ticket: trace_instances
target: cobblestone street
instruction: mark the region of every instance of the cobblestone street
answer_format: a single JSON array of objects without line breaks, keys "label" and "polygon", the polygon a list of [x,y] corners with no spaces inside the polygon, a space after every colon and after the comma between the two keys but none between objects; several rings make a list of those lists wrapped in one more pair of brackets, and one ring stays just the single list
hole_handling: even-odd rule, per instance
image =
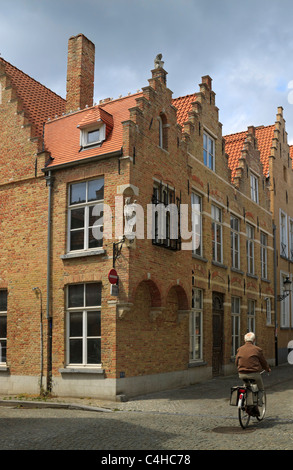
[{"label": "cobblestone street", "polygon": [[111,450],[116,451],[139,450],[167,451],[194,450],[293,450],[293,366],[286,365],[273,368],[272,373],[264,378],[268,401],[266,419],[262,422],[252,421],[246,431],[242,430],[238,422],[237,408],[229,405],[230,386],[240,383],[237,377],[223,377],[213,379],[205,383],[179,389],[148,395],[124,402],[114,403],[91,400],[61,399],[50,400],[45,403],[33,403],[13,397],[2,397],[0,409],[0,450]]}]

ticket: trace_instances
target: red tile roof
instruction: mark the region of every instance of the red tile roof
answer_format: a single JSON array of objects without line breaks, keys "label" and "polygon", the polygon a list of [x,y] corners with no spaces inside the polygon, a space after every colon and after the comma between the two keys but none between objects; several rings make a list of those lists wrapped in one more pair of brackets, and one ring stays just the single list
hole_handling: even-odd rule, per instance
[{"label": "red tile roof", "polygon": [[[269,167],[269,157],[271,153],[272,141],[274,134],[275,125],[268,126],[261,126],[255,128],[255,136],[257,140],[258,149],[260,153],[260,159],[263,166],[263,173],[266,177],[268,175]],[[228,165],[231,170],[231,174],[232,182],[235,175],[239,160],[241,156],[241,151],[243,148],[245,140],[247,136],[247,131],[243,131],[235,134],[224,136],[225,142],[225,151],[228,156]]]},{"label": "red tile roof", "polygon": [[192,103],[196,101],[196,94],[192,94],[184,96],[183,96],[172,100],[172,104],[177,108],[177,122],[182,126],[188,119],[188,113],[191,111],[192,107]]},{"label": "red tile roof", "polygon": [[11,82],[12,87],[14,88],[18,97],[22,102],[25,115],[28,119],[35,127],[36,137],[41,137],[43,133],[43,124],[47,119],[49,117],[54,117],[57,115],[61,115],[65,110],[65,100],[23,72],[0,57],[0,64],[4,67],[5,71]]},{"label": "red tile roof", "polygon": [[[75,161],[118,151],[122,148],[123,142],[123,129],[122,122],[128,119],[130,115],[129,109],[137,105],[136,99],[143,94],[141,92],[118,99],[114,100],[61,117],[46,123],[44,139],[45,148],[50,154],[53,159],[48,166],[53,167],[57,165],[67,164]],[[101,145],[81,150],[80,145],[80,128],[93,122],[98,119],[102,119],[109,126],[110,131],[105,141]]]}]

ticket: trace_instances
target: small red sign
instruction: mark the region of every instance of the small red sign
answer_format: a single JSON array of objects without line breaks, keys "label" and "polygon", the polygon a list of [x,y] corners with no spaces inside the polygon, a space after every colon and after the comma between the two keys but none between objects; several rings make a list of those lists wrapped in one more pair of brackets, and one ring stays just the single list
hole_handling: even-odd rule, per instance
[{"label": "small red sign", "polygon": [[110,270],[108,274],[108,278],[110,283],[113,284],[117,284],[118,280],[118,276],[117,272],[114,268]]}]

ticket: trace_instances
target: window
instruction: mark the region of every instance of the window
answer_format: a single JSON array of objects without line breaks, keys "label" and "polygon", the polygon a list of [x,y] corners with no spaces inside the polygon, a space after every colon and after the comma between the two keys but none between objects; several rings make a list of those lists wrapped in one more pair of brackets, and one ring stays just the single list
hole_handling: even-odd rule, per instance
[{"label": "window", "polygon": [[235,357],[238,349],[240,346],[240,298],[236,297],[231,297],[231,305],[232,335],[232,357]]},{"label": "window", "polygon": [[203,292],[201,289],[193,288],[192,293],[192,311],[190,315],[190,361],[202,360],[203,338],[202,326],[203,320]]},{"label": "window", "polygon": [[288,254],[287,232],[287,216],[284,212],[280,211],[280,255],[287,258]]},{"label": "window", "polygon": [[265,299],[266,303],[266,323],[267,325],[271,325],[272,324],[271,307],[271,299],[269,298],[267,298]]},{"label": "window", "polygon": [[250,274],[254,274],[254,227],[248,224],[247,224],[246,228],[247,242],[247,272]]},{"label": "window", "polygon": [[293,261],[293,219],[290,218],[289,221],[289,251],[290,249],[289,256],[290,260]]},{"label": "window", "polygon": [[6,359],[7,339],[7,290],[2,289],[4,290],[0,290],[0,364],[6,363]]},{"label": "window", "polygon": [[168,128],[167,123],[166,116],[162,114],[158,117],[159,127],[159,147],[160,147],[166,150],[168,149],[168,136],[167,131],[168,133]]},{"label": "window", "polygon": [[174,189],[161,183],[155,183],[153,188],[152,205],[153,215],[152,238],[153,244],[174,250],[180,250],[180,238],[179,236],[180,232],[179,228],[180,218],[180,202],[179,198],[176,198]]},{"label": "window", "polygon": [[238,218],[232,215],[231,216],[230,220],[231,234],[231,251],[232,267],[238,269],[240,269],[240,237],[239,232],[240,226],[240,222]]},{"label": "window", "polygon": [[259,202],[258,187],[258,179],[255,175],[251,174],[250,178],[251,194],[251,198],[254,202],[258,203]]},{"label": "window", "polygon": [[247,331],[250,332],[254,332],[255,334],[255,301],[250,299],[248,299],[247,310]]},{"label": "window", "polygon": [[202,237],[202,197],[194,193],[191,194],[192,211],[192,252],[199,256],[203,256]]},{"label": "window", "polygon": [[[281,309],[280,314],[280,326],[284,328],[288,328],[290,325],[290,300],[291,294],[290,294],[281,301],[280,304]],[[284,288],[284,282],[287,276],[288,275],[282,274],[281,273],[280,282],[280,292],[282,295]]]},{"label": "window", "polygon": [[99,365],[101,362],[101,284],[97,283],[82,284],[69,285],[67,291],[67,365]]},{"label": "window", "polygon": [[261,231],[260,238],[260,249],[261,269],[261,276],[263,279],[267,279],[267,235],[262,232]]},{"label": "window", "polygon": [[204,164],[212,170],[215,171],[215,141],[208,134],[204,133],[203,136],[203,154]]},{"label": "window", "polygon": [[80,139],[80,143],[81,147],[86,148],[100,144],[104,139],[105,141],[105,124],[103,124],[98,127],[97,126],[89,128],[81,129]]},{"label": "window", "polygon": [[68,239],[68,250],[70,251],[94,249],[103,245],[103,210],[104,188],[104,179],[101,178],[84,182],[71,184],[69,188],[69,200],[68,215],[69,219],[68,224],[69,228]]},{"label": "window", "polygon": [[211,209],[212,211],[212,246],[213,260],[217,262],[222,263],[223,256],[222,251],[222,213],[221,209],[216,206],[212,205]]}]

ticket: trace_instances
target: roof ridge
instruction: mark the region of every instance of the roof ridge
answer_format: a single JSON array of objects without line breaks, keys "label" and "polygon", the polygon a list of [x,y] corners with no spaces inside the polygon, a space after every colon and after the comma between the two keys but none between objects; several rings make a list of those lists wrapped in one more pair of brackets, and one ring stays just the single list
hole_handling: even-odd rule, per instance
[{"label": "roof ridge", "polygon": [[[244,134],[248,132],[247,128],[246,130],[236,132],[236,133],[227,134],[223,136],[224,138],[236,136],[240,136],[240,134]],[[266,126],[262,125],[258,126],[254,126],[255,130],[267,129],[276,125],[274,124],[270,124]]]},{"label": "roof ridge", "polygon": [[[24,72],[20,69],[9,62],[2,57],[0,57],[0,61],[1,61],[7,64],[14,69],[21,73],[27,77],[31,80],[32,80],[39,85],[50,92],[55,95],[59,98],[65,101],[67,100],[52,90],[45,85],[40,82],[29,75],[25,72]],[[8,73],[9,75],[9,72]]]},{"label": "roof ridge", "polygon": [[172,98],[172,101],[179,99],[183,99],[191,96],[195,96],[196,94],[196,92],[192,93],[180,96],[176,98]]}]

